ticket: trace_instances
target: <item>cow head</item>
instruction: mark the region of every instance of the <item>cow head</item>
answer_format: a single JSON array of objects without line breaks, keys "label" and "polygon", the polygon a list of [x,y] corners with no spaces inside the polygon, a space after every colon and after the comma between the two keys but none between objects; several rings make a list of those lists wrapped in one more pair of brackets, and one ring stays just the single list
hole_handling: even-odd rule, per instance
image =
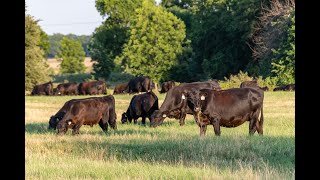
[{"label": "cow head", "polygon": [[121,120],[122,124],[126,123],[128,120],[128,118],[125,111],[122,115]]},{"label": "cow head", "polygon": [[150,123],[150,127],[156,127],[162,124],[164,120],[167,116],[165,112],[162,112],[158,110],[155,110],[153,114],[151,116]]},{"label": "cow head", "polygon": [[187,103],[190,109],[196,113],[200,112],[203,107],[203,106],[207,100],[208,96],[208,92],[201,90],[196,90],[189,93],[188,94],[187,99]]},{"label": "cow head", "polygon": [[58,118],[60,117],[52,116],[51,116],[49,120],[49,124],[48,129],[52,129],[56,130],[57,125],[60,119]]},{"label": "cow head", "polygon": [[69,125],[73,124],[72,123],[72,120],[70,119],[68,120],[62,120],[58,122],[57,127],[58,131],[57,134],[59,135],[63,135],[67,132]]}]

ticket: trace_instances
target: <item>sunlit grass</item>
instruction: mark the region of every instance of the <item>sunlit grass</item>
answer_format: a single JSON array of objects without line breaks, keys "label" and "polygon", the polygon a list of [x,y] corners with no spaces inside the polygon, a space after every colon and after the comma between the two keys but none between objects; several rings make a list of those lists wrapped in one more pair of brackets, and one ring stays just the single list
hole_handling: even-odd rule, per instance
[{"label": "sunlit grass", "polygon": [[[264,136],[249,136],[248,122],[236,128],[221,128],[221,137],[214,136],[213,126],[208,127],[206,137],[199,138],[199,129],[191,115],[187,115],[186,125],[180,127],[178,121],[173,119],[165,119],[164,124],[156,128],[150,128],[148,118],[146,127],[141,125],[141,119],[138,119],[138,124],[120,124],[121,113],[126,110],[133,95],[115,95],[118,130],[109,129],[107,136],[98,125],[92,126],[81,126],[79,136],[72,136],[70,130],[63,136],[56,136],[56,132],[47,130],[49,117],[58,111],[67,100],[78,98],[84,98],[90,96],[36,97],[26,96],[25,116],[26,162],[26,179],[294,179],[295,173],[295,147],[294,143],[295,135],[295,119],[294,114],[295,110],[295,92],[266,92],[264,103]],[[165,94],[158,94],[160,105],[163,101]]]}]

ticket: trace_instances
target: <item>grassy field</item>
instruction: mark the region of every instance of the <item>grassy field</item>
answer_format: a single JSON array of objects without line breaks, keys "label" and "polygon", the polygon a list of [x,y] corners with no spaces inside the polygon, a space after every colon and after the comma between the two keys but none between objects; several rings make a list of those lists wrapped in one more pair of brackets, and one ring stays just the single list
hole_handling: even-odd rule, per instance
[{"label": "grassy field", "polygon": [[[49,117],[58,111],[67,100],[74,98],[83,98],[88,96],[42,97],[25,96],[25,153],[26,179],[154,179],[282,179],[295,179],[295,92],[266,92],[264,103],[264,136],[255,135],[251,137],[248,134],[248,122],[238,128],[221,128],[221,137],[215,137],[212,125],[208,127],[207,133],[204,138],[199,138],[199,130],[192,116],[187,114],[186,125],[180,127],[178,121],[173,119],[165,119],[164,124],[156,128],[149,128],[149,119],[146,126],[141,125],[141,119],[137,119],[139,124],[120,124],[120,116],[127,108],[132,95],[115,95],[118,130],[116,131],[109,129],[108,135],[104,134],[98,125],[92,127],[88,126],[81,126],[79,136],[72,136],[70,129],[65,136],[56,136],[56,132],[47,130]],[[158,95],[161,106],[165,95]]]},{"label": "grassy field", "polygon": [[[48,59],[47,60],[47,64],[53,69],[54,73],[54,74],[58,74],[60,69],[60,66],[61,62],[54,58],[50,58]],[[86,68],[85,72],[87,73],[91,73],[93,68],[92,66],[93,64],[92,60],[91,62],[91,57],[85,57],[84,64],[85,68]]]}]

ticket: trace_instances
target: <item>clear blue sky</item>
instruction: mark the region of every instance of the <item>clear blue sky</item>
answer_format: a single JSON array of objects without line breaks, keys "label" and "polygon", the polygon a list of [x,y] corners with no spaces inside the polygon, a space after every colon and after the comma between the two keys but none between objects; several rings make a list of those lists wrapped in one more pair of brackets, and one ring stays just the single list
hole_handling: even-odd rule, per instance
[{"label": "clear blue sky", "polygon": [[[27,13],[35,17],[35,19],[39,19],[42,20],[38,23],[45,32],[50,35],[57,33],[68,34],[70,33],[78,35],[90,35],[93,33],[95,28],[99,26],[103,20],[102,16],[98,12],[95,7],[95,0],[26,0],[27,9]],[[162,0],[156,0],[158,2]]]}]

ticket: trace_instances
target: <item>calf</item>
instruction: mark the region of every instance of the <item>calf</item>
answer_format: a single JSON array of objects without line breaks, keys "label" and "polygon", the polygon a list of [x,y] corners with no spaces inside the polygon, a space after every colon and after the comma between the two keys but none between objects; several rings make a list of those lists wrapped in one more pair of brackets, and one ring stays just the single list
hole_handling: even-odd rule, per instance
[{"label": "calf", "polygon": [[145,121],[147,116],[150,121],[151,115],[152,115],[154,111],[159,109],[158,104],[158,98],[153,92],[150,92],[139,95],[136,95],[132,97],[130,104],[127,110],[127,111],[122,114],[122,120],[121,118],[122,123],[124,123],[128,121],[131,123],[132,121],[133,118],[134,120],[134,124],[136,124],[139,117],[142,117],[142,124],[145,125]]},{"label": "calf", "polygon": [[90,125],[92,126],[98,123],[104,132],[107,133],[108,127],[108,123],[113,129],[117,129],[116,122],[115,104],[115,100],[113,96],[109,95],[110,96],[96,97],[95,98],[79,99],[70,103],[69,108],[67,108],[66,112],[62,119],[58,122],[57,127],[58,131],[57,135],[62,135],[66,133],[69,128],[73,128],[72,135],[79,134],[79,128],[83,125]]},{"label": "calf", "polygon": [[[261,136],[263,133],[263,104],[264,94],[263,90],[256,89],[250,88],[235,88],[219,91],[215,91],[210,89],[206,89],[196,90],[188,94],[187,98],[187,102],[190,109],[192,109],[197,124],[200,128],[200,136],[204,136],[206,132],[207,125],[212,124],[216,135],[220,136],[220,126],[226,127],[230,128],[239,126],[245,122],[249,120],[249,134],[253,135],[256,129]],[[258,120],[260,114],[261,113],[260,121]]]}]

